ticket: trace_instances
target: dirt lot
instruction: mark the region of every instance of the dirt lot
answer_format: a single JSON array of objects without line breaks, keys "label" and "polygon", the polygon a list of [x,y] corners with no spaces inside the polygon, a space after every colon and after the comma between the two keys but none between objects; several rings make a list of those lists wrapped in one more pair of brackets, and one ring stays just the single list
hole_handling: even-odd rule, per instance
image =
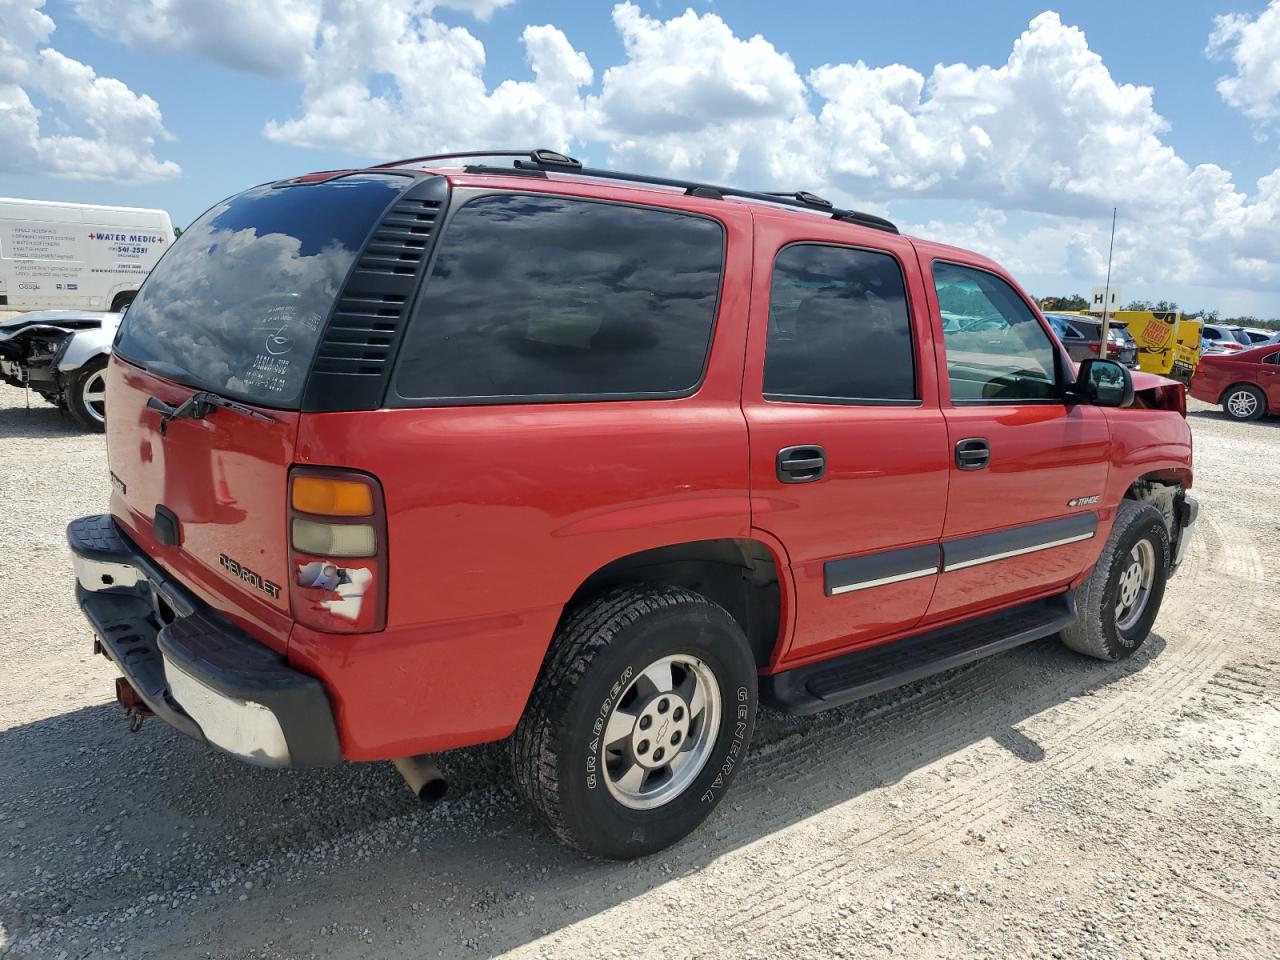
[{"label": "dirt lot", "polygon": [[107,485],[102,439],[80,433],[47,404],[0,386],[0,531],[9,556],[0,571],[0,954],[18,957],[759,957],[1274,957],[1280,954],[1280,593],[1280,420],[1236,425],[1200,404],[1193,414],[1202,523],[1187,564],[1172,585],[1152,638],[1133,662],[1107,666],[1043,641],[879,700],[805,721],[765,714],[736,789],[702,830],[672,851],[633,865],[586,863],[556,845],[532,820],[509,788],[501,745],[451,755],[452,798],[432,811],[419,809],[387,763],[300,773],[247,768],[152,722],[132,736],[111,697],[113,668],[91,655],[89,634],[73,601],[63,526],[72,517],[104,508]]}]

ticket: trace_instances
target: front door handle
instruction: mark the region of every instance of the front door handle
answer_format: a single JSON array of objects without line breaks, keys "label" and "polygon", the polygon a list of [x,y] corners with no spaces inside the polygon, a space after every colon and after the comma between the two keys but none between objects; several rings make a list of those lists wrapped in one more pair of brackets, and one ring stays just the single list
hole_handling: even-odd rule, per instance
[{"label": "front door handle", "polygon": [[815,445],[800,445],[786,447],[778,451],[776,458],[776,475],[781,482],[790,484],[816,481],[825,475],[826,467],[825,451],[823,447]]},{"label": "front door handle", "polygon": [[957,442],[955,449],[955,458],[956,466],[961,470],[978,470],[988,467],[990,460],[990,447],[988,441],[984,438],[968,438]]}]

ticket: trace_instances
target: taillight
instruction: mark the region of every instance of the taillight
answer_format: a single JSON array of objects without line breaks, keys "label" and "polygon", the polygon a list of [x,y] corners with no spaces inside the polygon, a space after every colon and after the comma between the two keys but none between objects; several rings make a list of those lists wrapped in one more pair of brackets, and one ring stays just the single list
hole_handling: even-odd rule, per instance
[{"label": "taillight", "polygon": [[375,477],[337,468],[295,467],[290,472],[288,518],[290,545],[290,600],[294,619],[305,626],[330,633],[360,633],[381,630],[385,626],[387,583],[386,517],[382,491]]}]

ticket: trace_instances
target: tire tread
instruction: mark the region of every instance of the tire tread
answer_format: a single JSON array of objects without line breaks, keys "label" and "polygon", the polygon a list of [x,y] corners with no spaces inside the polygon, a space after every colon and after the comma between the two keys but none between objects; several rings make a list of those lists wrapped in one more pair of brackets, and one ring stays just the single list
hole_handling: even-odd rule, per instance
[{"label": "tire tread", "polygon": [[1111,661],[1117,659],[1117,653],[1109,643],[1103,619],[1103,602],[1115,556],[1126,531],[1145,522],[1157,522],[1166,535],[1165,555],[1168,555],[1168,528],[1164,513],[1158,506],[1139,500],[1125,499],[1120,503],[1112,531],[1091,573],[1077,594],[1077,608],[1080,614],[1075,622],[1061,631],[1060,638],[1067,647],[1077,652],[1099,659]]},{"label": "tire tread", "polygon": [[518,790],[560,840],[580,850],[586,849],[565,818],[560,799],[556,719],[562,716],[574,691],[598,653],[610,645],[618,633],[648,614],[682,605],[692,605],[719,610],[723,609],[702,595],[683,588],[657,584],[633,584],[614,589],[580,606],[566,618],[557,633],[523,716],[511,741],[512,767]]}]

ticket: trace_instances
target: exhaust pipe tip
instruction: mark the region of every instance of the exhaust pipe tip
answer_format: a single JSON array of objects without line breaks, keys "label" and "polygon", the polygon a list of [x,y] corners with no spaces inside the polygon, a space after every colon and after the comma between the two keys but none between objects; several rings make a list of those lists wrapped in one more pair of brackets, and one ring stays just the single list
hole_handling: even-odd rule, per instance
[{"label": "exhaust pipe tip", "polygon": [[423,757],[412,757],[396,758],[392,762],[413,793],[424,805],[433,805],[444,799],[448,791],[448,782],[436,764]]}]

